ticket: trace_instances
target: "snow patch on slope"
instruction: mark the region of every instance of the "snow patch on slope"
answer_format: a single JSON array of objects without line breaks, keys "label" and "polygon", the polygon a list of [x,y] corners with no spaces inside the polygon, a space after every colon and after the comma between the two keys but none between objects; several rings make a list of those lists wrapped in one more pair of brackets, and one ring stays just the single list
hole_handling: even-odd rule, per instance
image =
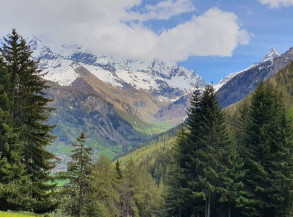
[{"label": "snow patch on slope", "polygon": [[[79,77],[81,76],[75,72],[75,68],[76,68],[74,64],[72,64],[72,61],[67,61],[67,64],[64,64],[65,61],[61,61],[64,63],[59,65],[57,62],[58,66],[56,67],[49,67],[43,71],[45,75],[44,78],[48,80],[53,81],[58,83],[62,86],[68,86]],[[51,63],[49,63],[47,64],[51,66],[55,64],[57,63],[49,64]]]},{"label": "snow patch on slope", "polygon": [[117,79],[117,77],[109,71],[102,68],[98,66],[92,65],[82,64],[81,62],[81,65],[89,71],[98,78],[104,82],[109,83],[116,87],[122,87],[124,86],[120,83],[123,82],[119,79]]},{"label": "snow patch on slope", "polygon": [[271,61],[272,62],[274,58],[281,56],[281,55],[276,49],[272,48],[259,62],[253,64],[249,67],[246,69],[239,72],[232,73],[228,75],[224,78],[217,83],[219,84],[214,85],[215,92],[216,91],[217,91],[224,85],[234,77],[239,74],[250,69],[254,67],[258,66],[260,67],[259,71],[261,68],[262,67],[258,65],[260,65],[267,62]]},{"label": "snow patch on slope", "polygon": [[45,79],[57,82],[63,86],[68,86],[79,76],[72,67],[73,63],[77,63],[85,68],[95,76],[104,82],[109,83],[115,87],[123,88],[127,83],[137,89],[141,89],[149,91],[154,91],[154,93],[159,100],[165,101],[166,97],[170,100],[174,100],[183,95],[192,91],[197,84],[201,87],[206,86],[206,82],[197,74],[193,71],[179,66],[174,62],[166,62],[158,59],[148,60],[134,60],[102,56],[98,56],[87,50],[83,50],[80,46],[59,46],[47,43],[33,37],[29,42],[33,52],[33,57],[36,59],[40,59],[39,68],[47,72]]}]

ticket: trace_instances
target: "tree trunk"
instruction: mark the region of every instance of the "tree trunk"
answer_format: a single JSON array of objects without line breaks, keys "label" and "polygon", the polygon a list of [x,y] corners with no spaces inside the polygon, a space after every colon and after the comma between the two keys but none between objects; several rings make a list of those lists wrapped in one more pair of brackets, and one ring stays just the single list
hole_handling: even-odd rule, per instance
[{"label": "tree trunk", "polygon": [[83,174],[84,176],[83,171],[83,144],[81,144],[81,154],[80,158],[81,158],[80,177],[81,175],[80,179],[81,179],[79,184],[80,184],[79,200],[79,217],[81,217],[81,213],[83,206],[83,181],[84,179]]},{"label": "tree trunk", "polygon": [[79,199],[79,209],[78,213],[79,211],[78,216],[81,217],[82,203],[83,198],[82,197],[82,186],[80,186]]},{"label": "tree trunk", "polygon": [[210,202],[211,198],[210,200],[210,195],[209,193],[208,199],[207,212],[207,217],[210,217]]},{"label": "tree trunk", "polygon": [[229,201],[229,210],[228,217],[231,217],[231,205]]},{"label": "tree trunk", "polygon": [[208,203],[206,198],[205,203],[205,212],[204,216],[207,217],[207,208],[208,206],[207,205]]}]

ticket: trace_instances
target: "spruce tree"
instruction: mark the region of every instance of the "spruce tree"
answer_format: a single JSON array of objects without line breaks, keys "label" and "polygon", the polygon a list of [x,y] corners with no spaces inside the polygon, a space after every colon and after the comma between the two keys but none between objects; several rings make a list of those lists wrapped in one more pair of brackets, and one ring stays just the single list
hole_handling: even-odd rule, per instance
[{"label": "spruce tree", "polygon": [[292,177],[293,168],[292,160],[293,158],[291,134],[284,107],[280,93],[269,84],[260,83],[252,96],[251,104],[247,116],[245,123],[245,131],[243,141],[240,145],[240,157],[244,164],[240,171],[245,174],[243,178],[244,190],[240,192],[240,196],[237,202],[237,205],[244,216],[264,216],[268,217],[283,216],[292,216]]},{"label": "spruce tree", "polygon": [[53,201],[52,196],[55,185],[48,182],[53,178],[49,176],[50,171],[55,165],[54,161],[55,156],[46,150],[47,146],[52,142],[54,137],[51,134],[53,127],[48,124],[49,113],[53,110],[47,106],[51,99],[45,97],[44,90],[48,88],[41,76],[41,72],[37,68],[37,62],[33,60],[30,48],[22,37],[13,29],[11,34],[4,38],[4,42],[0,52],[5,64],[6,76],[5,91],[7,95],[6,100],[10,101],[8,111],[12,124],[10,125],[14,132],[18,134],[18,138],[21,143],[20,149],[24,157],[22,161],[25,165],[27,173],[30,177],[32,183],[30,191],[32,196],[31,209],[38,213],[47,212],[54,209],[56,204]]},{"label": "spruce tree", "polygon": [[72,151],[71,159],[68,163],[68,168],[66,173],[61,175],[70,181],[63,188],[62,192],[67,200],[65,203],[67,213],[74,216],[83,216],[85,202],[89,202],[87,197],[89,193],[90,185],[90,177],[93,164],[92,163],[92,148],[85,145],[86,141],[86,138],[83,131],[80,136],[76,139],[78,143],[71,143],[74,148]]},{"label": "spruce tree", "polygon": [[170,152],[170,157],[168,167],[168,171],[166,181],[165,205],[166,207],[166,216],[185,216],[185,213],[188,213],[191,208],[192,210],[192,204],[190,204],[190,198],[185,196],[191,194],[190,190],[187,186],[185,170],[186,166],[185,165],[186,159],[183,157],[187,155],[184,150],[186,148],[188,140],[187,139],[187,135],[185,127],[181,125],[177,133],[176,140],[174,146]]},{"label": "spruce tree", "polygon": [[97,161],[94,166],[91,172],[90,179],[90,190],[88,196],[90,200],[85,206],[86,216],[109,217],[114,217],[119,216],[118,203],[119,198],[118,189],[118,181],[122,179],[121,173],[121,169],[117,174],[117,167],[114,168],[113,164],[107,157],[101,156]]},{"label": "spruce tree", "polygon": [[2,210],[9,209],[13,210],[18,209],[25,209],[24,204],[27,197],[22,194],[23,183],[28,185],[28,177],[24,176],[25,172],[25,168],[22,162],[22,155],[21,144],[18,138],[19,135],[15,132],[11,121],[11,117],[9,111],[10,107],[10,103],[7,92],[8,78],[8,74],[3,61],[0,56],[0,209]]},{"label": "spruce tree", "polygon": [[229,212],[229,203],[233,181],[229,172],[232,167],[232,162],[235,157],[235,152],[225,120],[223,112],[219,105],[215,95],[212,86],[208,85],[202,93],[198,90],[195,91],[191,102],[191,106],[189,110],[187,124],[187,134],[183,137],[181,132],[181,138],[178,143],[178,150],[175,155],[177,159],[177,167],[175,170],[174,182],[180,190],[175,191],[175,194],[180,194],[180,198],[184,199],[184,203],[180,203],[180,207],[174,201],[173,205],[178,211],[173,216],[204,216],[208,217],[213,216],[227,216]]}]

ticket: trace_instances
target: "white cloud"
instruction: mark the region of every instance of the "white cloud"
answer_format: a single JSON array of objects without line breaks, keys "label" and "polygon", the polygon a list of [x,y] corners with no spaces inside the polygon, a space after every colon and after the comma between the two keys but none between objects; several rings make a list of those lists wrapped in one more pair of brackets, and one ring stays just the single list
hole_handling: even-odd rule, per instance
[{"label": "white cloud", "polygon": [[[197,17],[195,16],[189,21],[165,32],[159,37],[158,46],[156,48],[154,53],[159,53],[160,55],[164,55],[169,59],[174,59],[178,58],[182,60],[186,59],[189,55],[206,56],[214,55],[221,56],[231,56],[234,49],[240,44],[248,44],[250,36],[245,30],[241,30],[237,23],[237,18],[235,14],[222,11],[216,8],[212,8],[202,15]],[[170,52],[162,53],[167,50]]]},{"label": "white cloud", "polygon": [[[1,3],[0,12],[0,35],[6,35],[14,26],[21,34],[32,34],[62,43],[74,43],[83,46],[100,54],[119,56],[130,58],[151,58],[156,57],[167,60],[173,60],[177,61],[186,59],[191,55],[195,55],[204,56],[208,55],[231,56],[234,49],[239,45],[248,43],[250,37],[246,30],[241,29],[238,23],[238,18],[234,13],[222,11],[216,8],[212,8],[201,15],[195,16],[181,24],[177,25],[158,34],[145,26],[143,21],[150,20],[167,20],[173,16],[188,12],[194,11],[194,7],[191,0],[165,0],[153,6],[147,5],[140,11],[141,15],[137,12],[131,12],[131,8],[141,5],[141,0],[109,0],[105,1],[89,0],[41,0],[10,0]],[[125,24],[125,20],[130,21],[131,25]],[[135,25],[132,21],[141,21]]]},{"label": "white cloud", "polygon": [[293,0],[258,0],[263,4],[267,4],[272,8],[286,7],[293,6]]},{"label": "white cloud", "polygon": [[190,0],[179,0],[175,1],[171,0],[168,0],[159,2],[155,5],[146,5],[144,9],[145,10],[143,10],[139,12],[130,12],[125,19],[129,21],[134,20],[140,21],[153,20],[167,20],[176,15],[183,14],[181,13],[191,12],[195,10],[195,8]]}]

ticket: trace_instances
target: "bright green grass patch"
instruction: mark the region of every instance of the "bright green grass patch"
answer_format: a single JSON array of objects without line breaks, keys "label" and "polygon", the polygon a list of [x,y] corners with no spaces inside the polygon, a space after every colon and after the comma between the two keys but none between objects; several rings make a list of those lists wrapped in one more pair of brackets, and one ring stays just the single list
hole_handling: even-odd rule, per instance
[{"label": "bright green grass patch", "polygon": [[72,146],[70,147],[66,145],[63,144],[58,146],[57,151],[59,153],[63,153],[67,154],[71,153],[72,149],[73,150]]},{"label": "bright green grass patch", "polygon": [[61,187],[70,182],[68,181],[70,180],[57,180],[53,182],[56,183],[58,187]]},{"label": "bright green grass patch", "polygon": [[39,215],[29,212],[4,212],[0,211],[0,217],[41,217],[45,215]]},{"label": "bright green grass patch", "polygon": [[95,153],[100,156],[104,156],[112,160],[117,154],[122,153],[122,146],[109,147],[105,147],[101,145],[97,145],[99,146],[97,147],[99,151],[98,153]]},{"label": "bright green grass patch", "polygon": [[166,122],[155,122],[157,123],[153,123],[150,128],[148,128],[145,132],[146,134],[151,135],[159,134],[165,132],[170,129],[174,127],[174,126]]},{"label": "bright green grass patch", "polygon": [[53,153],[63,153],[67,155],[70,154],[72,149],[73,149],[72,145],[68,145],[60,143],[55,143],[48,147],[48,151],[49,151]]}]

